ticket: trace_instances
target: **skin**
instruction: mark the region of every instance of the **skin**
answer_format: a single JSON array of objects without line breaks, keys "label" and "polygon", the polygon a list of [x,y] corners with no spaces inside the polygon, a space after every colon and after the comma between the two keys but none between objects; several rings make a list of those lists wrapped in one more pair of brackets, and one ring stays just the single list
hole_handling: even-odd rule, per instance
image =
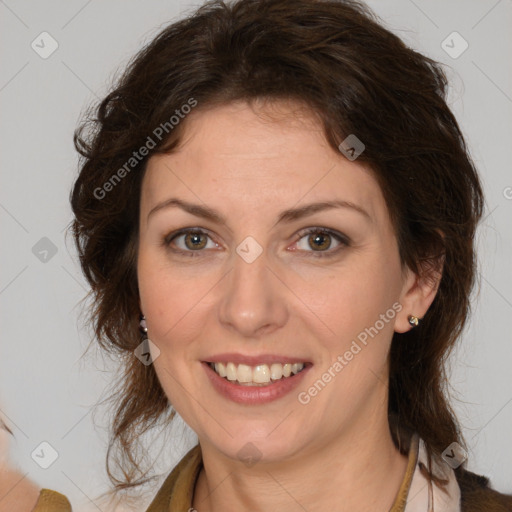
[{"label": "skin", "polygon": [[9,464],[8,455],[9,435],[0,425],[0,512],[24,511],[29,512],[34,508],[39,496],[40,488],[28,478]]},{"label": "skin", "polygon": [[0,512],[12,512],[13,510],[31,512],[38,501],[40,490],[34,483],[24,477],[24,475],[19,472],[5,467],[0,469]]},{"label": "skin", "polygon": [[[173,406],[199,437],[204,465],[196,485],[192,506],[200,512],[253,510],[310,511],[387,511],[392,504],[405,473],[407,459],[396,450],[389,431],[387,415],[387,357],[393,333],[409,331],[408,314],[423,317],[435,296],[436,288],[401,266],[396,239],[380,187],[369,169],[333,150],[325,140],[318,120],[296,103],[267,101],[249,105],[241,102],[193,112],[186,120],[183,142],[175,153],[151,157],[142,184],[138,265],[141,310],[147,318],[148,336],[161,352],[154,362],[161,385]],[[297,390],[273,402],[260,405],[236,404],[215,392],[200,363],[210,356],[224,352],[286,354],[314,363]],[[402,308],[306,406],[298,402],[297,393],[308,389],[348,349],[361,331],[371,326],[397,302]],[[276,224],[280,211],[323,200],[347,200],[365,208],[371,219],[349,208],[325,210],[293,222]],[[148,217],[150,210],[171,196],[216,209],[226,217],[226,225],[203,219],[177,208],[163,208]],[[319,244],[330,257],[314,257],[321,251],[301,232],[307,227],[329,228],[349,238],[348,246],[332,238]],[[182,235],[166,247],[162,240],[181,228],[202,228],[210,236],[200,239],[200,251]],[[254,238],[264,251],[254,262],[246,263],[235,250],[248,235]],[[249,467],[236,454],[250,441],[262,454],[257,463]],[[179,248],[196,256],[178,255]]]}]

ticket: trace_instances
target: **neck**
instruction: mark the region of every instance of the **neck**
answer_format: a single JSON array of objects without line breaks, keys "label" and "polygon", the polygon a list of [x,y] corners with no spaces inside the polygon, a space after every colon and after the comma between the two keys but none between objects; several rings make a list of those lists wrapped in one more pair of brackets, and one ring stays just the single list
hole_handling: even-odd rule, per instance
[{"label": "neck", "polygon": [[400,454],[395,446],[389,431],[387,414],[375,414],[371,418],[366,413],[362,421],[357,421],[343,434],[312,445],[291,460],[268,463],[260,461],[249,469],[242,462],[222,457],[214,446],[201,442],[203,465],[196,485],[192,507],[199,512],[233,512],[242,510],[263,511],[277,509],[283,512],[295,512],[301,509],[310,511],[333,509],[341,512],[356,511],[388,512],[391,507],[404,477],[408,458]]}]

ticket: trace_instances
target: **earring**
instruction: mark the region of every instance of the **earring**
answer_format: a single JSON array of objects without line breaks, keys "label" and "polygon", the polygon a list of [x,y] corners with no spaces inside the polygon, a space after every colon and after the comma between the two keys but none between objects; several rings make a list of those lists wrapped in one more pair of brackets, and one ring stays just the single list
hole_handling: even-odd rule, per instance
[{"label": "earring", "polygon": [[146,320],[144,315],[142,315],[140,322],[140,328],[141,332],[146,333],[147,333],[148,329],[147,330]]},{"label": "earring", "polygon": [[409,315],[408,318],[409,324],[414,327],[417,327],[419,324],[420,320],[418,317],[411,315]]}]

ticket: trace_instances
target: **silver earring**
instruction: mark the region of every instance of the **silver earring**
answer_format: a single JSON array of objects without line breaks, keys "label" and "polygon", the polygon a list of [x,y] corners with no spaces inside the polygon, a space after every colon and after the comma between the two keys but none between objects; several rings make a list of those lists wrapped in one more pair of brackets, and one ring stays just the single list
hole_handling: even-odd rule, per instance
[{"label": "silver earring", "polygon": [[140,329],[143,333],[147,333],[148,329],[147,330],[146,320],[144,315],[142,315],[140,322]]},{"label": "silver earring", "polygon": [[408,318],[409,324],[414,327],[417,327],[419,324],[420,320],[418,317],[411,315],[409,315]]}]

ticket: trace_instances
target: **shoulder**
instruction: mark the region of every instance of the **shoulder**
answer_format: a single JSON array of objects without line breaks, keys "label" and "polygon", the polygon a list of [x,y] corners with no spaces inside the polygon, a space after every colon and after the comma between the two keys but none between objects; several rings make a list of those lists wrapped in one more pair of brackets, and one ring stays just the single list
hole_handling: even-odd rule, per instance
[{"label": "shoulder", "polygon": [[[500,493],[492,488],[488,477],[468,471],[462,465],[455,469],[438,457],[429,457],[424,442],[420,439],[418,445],[418,462],[416,470],[418,478],[413,478],[411,484],[411,490],[416,483],[417,491],[412,494],[421,496],[421,492],[425,485],[425,481],[435,483],[432,487],[433,501],[435,505],[434,509],[447,510],[458,510],[462,512],[512,512],[512,495]],[[420,465],[426,468],[426,472],[418,471]],[[431,503],[429,498],[425,503]],[[427,505],[424,510],[430,510]],[[418,502],[418,496],[414,500]]]},{"label": "shoulder", "polygon": [[11,512],[14,510],[27,512],[32,511],[34,504],[38,499],[39,491],[38,487],[22,473],[14,470],[0,466],[0,512]]},{"label": "shoulder", "polygon": [[40,492],[39,497],[34,508],[33,508],[31,512],[72,512],[71,505],[67,497],[55,491],[47,489],[42,489]]},{"label": "shoulder", "polygon": [[58,492],[47,489],[42,489],[34,482],[27,477],[27,474],[23,475],[17,468],[12,467],[8,458],[8,451],[11,431],[0,418],[0,512],[10,512],[14,511],[21,512],[72,512],[71,506],[67,498]]},{"label": "shoulder", "polygon": [[455,472],[461,493],[461,512],[478,512],[482,511],[489,512],[512,512],[512,495],[500,493],[490,487],[490,483],[488,478],[460,468]]}]

